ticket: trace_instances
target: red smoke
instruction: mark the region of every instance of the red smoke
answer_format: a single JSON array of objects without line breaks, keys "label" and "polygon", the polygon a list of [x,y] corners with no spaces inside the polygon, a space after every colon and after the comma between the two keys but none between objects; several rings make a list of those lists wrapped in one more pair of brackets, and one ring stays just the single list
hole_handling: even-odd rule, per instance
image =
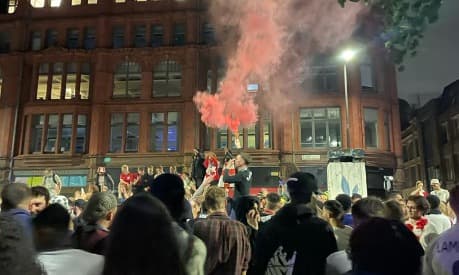
[{"label": "red smoke", "polygon": [[343,9],[335,0],[211,0],[210,12],[218,31],[222,28],[236,28],[239,33],[237,44],[230,40],[221,39],[227,51],[231,52],[228,57],[228,68],[219,92],[213,95],[206,92],[197,92],[194,100],[201,115],[201,119],[208,127],[219,128],[229,128],[233,133],[238,131],[239,126],[247,127],[256,123],[258,108],[252,95],[247,92],[247,85],[249,81],[262,85],[271,83],[273,91],[268,91],[273,96],[267,105],[276,105],[285,100],[281,93],[293,88],[294,79],[301,79],[302,70],[309,54],[329,49],[350,36],[354,29],[358,12],[362,10],[362,6],[355,4]]}]

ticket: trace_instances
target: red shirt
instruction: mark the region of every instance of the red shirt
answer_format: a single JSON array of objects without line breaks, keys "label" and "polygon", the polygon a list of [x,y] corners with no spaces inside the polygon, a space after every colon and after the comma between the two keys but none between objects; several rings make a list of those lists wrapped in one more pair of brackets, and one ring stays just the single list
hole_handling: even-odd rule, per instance
[{"label": "red shirt", "polygon": [[214,178],[214,180],[219,180],[220,176],[218,172],[219,165],[219,161],[217,159],[213,158],[207,158],[209,159],[205,159],[203,165],[206,168],[211,168],[206,171],[206,176],[210,176]]},{"label": "red shirt", "polygon": [[120,180],[121,180],[129,184],[132,184],[130,183],[134,182],[135,176],[134,178],[133,174],[129,173],[125,174],[121,173],[120,176]]}]

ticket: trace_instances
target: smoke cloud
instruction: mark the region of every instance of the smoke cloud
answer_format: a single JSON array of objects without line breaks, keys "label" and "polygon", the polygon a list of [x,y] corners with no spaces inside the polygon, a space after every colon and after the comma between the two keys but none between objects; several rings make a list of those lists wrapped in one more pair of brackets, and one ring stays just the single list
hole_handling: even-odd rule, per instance
[{"label": "smoke cloud", "polygon": [[[300,84],[304,81],[307,65],[314,54],[331,50],[347,40],[355,30],[357,23],[358,15],[365,11],[365,7],[357,3],[348,3],[344,9],[334,0],[211,0],[209,12],[223,46],[226,51],[228,65],[226,74],[222,82],[218,93],[199,92],[195,95],[194,100],[201,115],[201,119],[208,127],[219,128],[228,128],[235,134],[240,126],[245,127],[251,126],[257,122],[258,107],[253,94],[247,92],[247,84],[252,83],[258,83],[263,87],[269,87],[266,92],[270,95],[263,98],[269,99],[262,104],[273,111],[286,101],[286,93],[300,89]],[[224,33],[229,35],[220,37]]]}]

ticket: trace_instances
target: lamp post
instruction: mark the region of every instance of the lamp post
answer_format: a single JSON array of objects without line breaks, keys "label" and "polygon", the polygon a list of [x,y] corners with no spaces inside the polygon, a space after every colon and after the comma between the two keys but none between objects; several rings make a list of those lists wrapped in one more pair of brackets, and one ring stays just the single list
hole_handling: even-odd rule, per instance
[{"label": "lamp post", "polygon": [[346,118],[346,134],[347,136],[346,141],[347,149],[351,150],[350,141],[350,130],[349,109],[348,89],[347,68],[347,63],[351,61],[355,56],[357,51],[349,49],[345,49],[340,55],[340,59],[344,61],[344,82],[345,98]]}]

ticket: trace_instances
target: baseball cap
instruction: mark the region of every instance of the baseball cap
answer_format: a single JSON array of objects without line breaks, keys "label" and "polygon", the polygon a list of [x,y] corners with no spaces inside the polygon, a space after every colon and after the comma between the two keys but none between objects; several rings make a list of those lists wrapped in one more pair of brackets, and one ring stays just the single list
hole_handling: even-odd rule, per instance
[{"label": "baseball cap", "polygon": [[431,184],[439,184],[440,183],[439,179],[432,179],[431,182]]},{"label": "baseball cap", "polygon": [[318,185],[315,176],[310,173],[304,172],[297,172],[293,174],[292,174],[289,179],[288,178],[286,182],[288,191],[291,194],[297,194],[299,193],[304,194],[308,194],[317,193],[318,191]]}]

